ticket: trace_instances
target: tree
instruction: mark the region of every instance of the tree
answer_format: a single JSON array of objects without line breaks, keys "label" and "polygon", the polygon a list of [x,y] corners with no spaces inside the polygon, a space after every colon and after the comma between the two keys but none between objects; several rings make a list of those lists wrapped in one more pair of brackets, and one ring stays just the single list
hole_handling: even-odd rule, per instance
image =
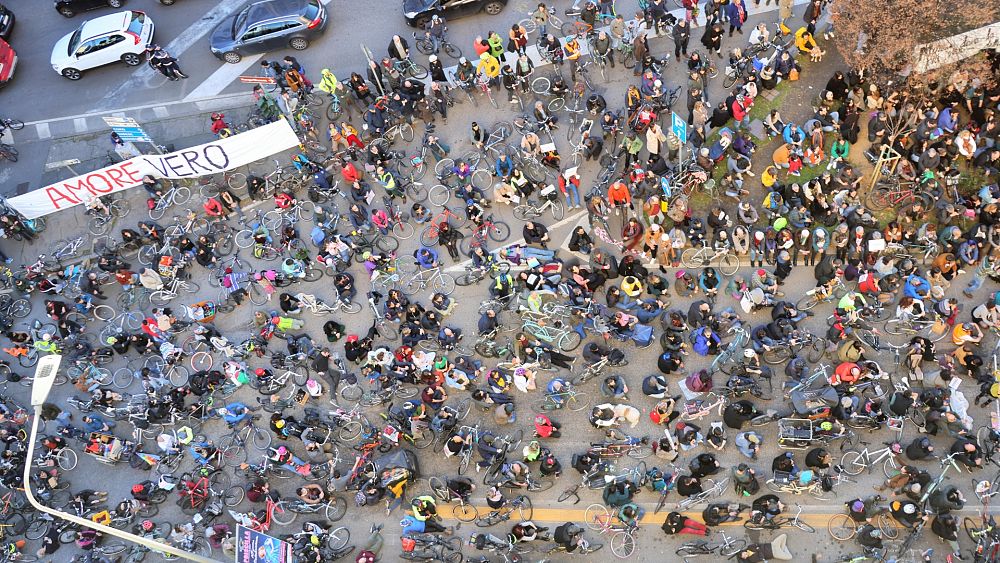
[{"label": "tree", "polygon": [[1000,4],[992,0],[835,0],[829,8],[838,39],[837,48],[852,68],[880,81],[897,80],[906,74],[912,79],[921,77],[909,73],[909,67],[913,62],[918,46],[990,24],[1000,19]]}]

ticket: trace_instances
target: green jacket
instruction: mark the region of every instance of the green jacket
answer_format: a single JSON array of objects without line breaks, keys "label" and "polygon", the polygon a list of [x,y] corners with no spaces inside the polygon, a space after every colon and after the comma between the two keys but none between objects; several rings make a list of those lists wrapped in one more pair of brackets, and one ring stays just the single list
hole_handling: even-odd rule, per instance
[{"label": "green jacket", "polygon": [[625,136],[622,141],[620,146],[630,154],[635,155],[641,151],[643,147],[643,142],[641,138],[636,135],[633,140],[626,136]]},{"label": "green jacket", "polygon": [[835,159],[837,158],[846,159],[848,156],[850,148],[850,144],[846,141],[836,141],[832,144],[831,151],[831,157]]}]

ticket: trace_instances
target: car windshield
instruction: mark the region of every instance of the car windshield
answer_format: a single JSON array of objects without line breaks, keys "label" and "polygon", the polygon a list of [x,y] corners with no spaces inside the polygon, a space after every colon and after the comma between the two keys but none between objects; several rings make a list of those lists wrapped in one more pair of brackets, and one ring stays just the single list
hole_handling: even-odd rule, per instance
[{"label": "car windshield", "polygon": [[131,20],[128,26],[128,32],[133,34],[140,37],[142,31],[144,22],[146,18],[145,14],[137,11],[133,11]]},{"label": "car windshield", "polygon": [[234,20],[232,31],[233,37],[237,37],[241,34],[245,27],[246,23],[247,16],[249,11],[249,6],[240,12]]},{"label": "car windshield", "polygon": [[67,54],[71,54],[75,52],[80,43],[81,37],[82,26],[71,35],[68,43]]}]

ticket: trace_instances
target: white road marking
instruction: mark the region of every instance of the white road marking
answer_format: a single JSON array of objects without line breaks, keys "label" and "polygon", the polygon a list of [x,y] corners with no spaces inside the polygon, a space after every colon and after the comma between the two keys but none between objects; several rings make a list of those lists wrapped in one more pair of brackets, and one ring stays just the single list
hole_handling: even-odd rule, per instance
[{"label": "white road marking", "polygon": [[233,64],[222,62],[220,67],[188,94],[184,99],[186,101],[213,96],[219,94],[228,86],[240,76],[244,75],[249,68],[257,63],[263,56],[263,54],[244,57],[239,63]]},{"label": "white road marking", "polygon": [[162,106],[157,106],[153,108],[153,110],[155,116],[161,119],[165,119],[169,116],[169,112],[166,107]]},{"label": "white road marking", "polygon": [[87,131],[87,122],[85,118],[75,118],[73,120],[74,124],[74,128],[77,133],[83,133]]},{"label": "white road marking", "polygon": [[47,139],[52,137],[51,133],[50,128],[48,123],[39,123],[34,127],[36,127],[37,135],[39,139]]},{"label": "white road marking", "polygon": [[[164,49],[180,61],[183,70],[183,61],[180,56],[187,50],[193,46],[200,43],[200,39],[204,36],[223,19],[243,6],[247,0],[221,0],[218,4],[166,45]],[[143,64],[141,68],[137,69],[130,78],[105,95],[102,102],[96,109],[110,109],[127,93],[142,89],[146,82],[158,73],[147,64]]]},{"label": "white road marking", "polygon": [[[575,221],[578,222],[581,217],[586,217],[587,212],[585,209],[566,216],[561,220],[551,225],[546,225],[550,233],[562,226]],[[472,263],[472,259],[468,259],[445,269],[448,273],[464,271],[467,265]],[[504,242],[500,248],[518,245],[523,245],[525,242],[523,238],[516,239],[518,240]],[[559,250],[558,247],[552,250]]]}]

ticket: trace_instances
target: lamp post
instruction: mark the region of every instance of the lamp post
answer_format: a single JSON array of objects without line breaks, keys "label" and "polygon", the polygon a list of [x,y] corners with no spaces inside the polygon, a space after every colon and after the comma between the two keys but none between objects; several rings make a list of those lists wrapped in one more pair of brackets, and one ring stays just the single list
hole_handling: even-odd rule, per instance
[{"label": "lamp post", "polygon": [[30,475],[34,446],[36,440],[41,407],[47,398],[54,382],[54,378],[61,362],[61,355],[52,354],[41,357],[37,365],[31,395],[31,405],[34,411],[23,478],[24,491],[27,499],[35,509],[61,519],[113,536],[142,545],[154,551],[169,553],[188,560],[200,563],[217,563],[216,560],[185,551],[164,543],[114,528],[68,513],[42,505],[36,500],[31,491]]}]

